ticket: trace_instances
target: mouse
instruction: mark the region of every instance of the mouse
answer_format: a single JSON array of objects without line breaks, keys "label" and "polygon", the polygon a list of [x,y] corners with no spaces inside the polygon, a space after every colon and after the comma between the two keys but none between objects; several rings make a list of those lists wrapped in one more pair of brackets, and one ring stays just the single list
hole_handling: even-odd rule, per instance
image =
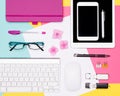
[{"label": "mouse", "polygon": [[81,72],[80,63],[76,62],[72,62],[68,63],[65,67],[65,76],[64,74],[65,78],[65,82],[66,88],[70,91],[78,91],[79,90],[81,86],[80,87],[81,83]]}]

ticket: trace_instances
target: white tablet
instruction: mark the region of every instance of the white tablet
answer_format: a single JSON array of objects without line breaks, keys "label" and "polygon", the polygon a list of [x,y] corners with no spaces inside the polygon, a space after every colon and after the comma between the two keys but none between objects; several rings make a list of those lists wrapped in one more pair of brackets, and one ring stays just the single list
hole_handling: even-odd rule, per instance
[{"label": "white tablet", "polygon": [[[94,2],[91,2],[91,0],[85,0],[85,2],[82,0],[71,0],[71,44],[73,48],[114,48],[115,46],[115,15],[114,0],[109,0],[109,4],[107,0],[94,0]],[[104,11],[104,15],[103,13]],[[103,31],[104,29],[104,33]],[[103,37],[104,35],[104,39]]]}]

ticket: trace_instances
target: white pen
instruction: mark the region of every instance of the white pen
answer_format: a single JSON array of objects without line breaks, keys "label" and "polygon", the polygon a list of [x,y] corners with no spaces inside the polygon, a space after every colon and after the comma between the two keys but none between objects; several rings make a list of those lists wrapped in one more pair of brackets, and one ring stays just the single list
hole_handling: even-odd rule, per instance
[{"label": "white pen", "polygon": [[102,38],[106,37],[105,36],[105,28],[104,24],[105,20],[105,14],[104,10],[102,10],[101,15],[101,20],[102,32]]}]

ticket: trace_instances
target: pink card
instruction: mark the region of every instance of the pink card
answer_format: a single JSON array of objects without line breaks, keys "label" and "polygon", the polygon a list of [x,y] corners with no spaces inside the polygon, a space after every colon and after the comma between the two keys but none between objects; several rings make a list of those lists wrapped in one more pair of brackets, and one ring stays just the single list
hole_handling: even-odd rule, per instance
[{"label": "pink card", "polygon": [[37,22],[39,21],[44,22],[51,22],[62,21],[63,15],[63,5],[62,0],[6,0],[6,17],[7,21],[14,22],[26,22],[24,21]]}]

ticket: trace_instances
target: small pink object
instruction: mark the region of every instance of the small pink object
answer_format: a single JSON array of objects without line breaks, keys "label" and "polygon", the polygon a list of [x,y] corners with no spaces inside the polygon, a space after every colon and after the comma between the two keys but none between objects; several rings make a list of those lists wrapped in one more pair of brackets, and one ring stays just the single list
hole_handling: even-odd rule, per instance
[{"label": "small pink object", "polygon": [[51,55],[56,55],[58,51],[58,48],[57,48],[53,46],[53,47],[50,48],[49,51]]},{"label": "small pink object", "polygon": [[8,33],[14,35],[18,35],[22,33],[18,30],[9,30]]},{"label": "small pink object", "polygon": [[47,33],[43,31],[42,34],[45,35]]},{"label": "small pink object", "polygon": [[60,48],[63,49],[67,49],[68,47],[68,41],[64,40],[65,41],[60,41]]},{"label": "small pink object", "polygon": [[63,32],[59,30],[55,29],[53,33],[53,39],[61,39],[63,34]]},{"label": "small pink object", "polygon": [[32,22],[33,25],[37,25],[39,23],[37,22]]}]

